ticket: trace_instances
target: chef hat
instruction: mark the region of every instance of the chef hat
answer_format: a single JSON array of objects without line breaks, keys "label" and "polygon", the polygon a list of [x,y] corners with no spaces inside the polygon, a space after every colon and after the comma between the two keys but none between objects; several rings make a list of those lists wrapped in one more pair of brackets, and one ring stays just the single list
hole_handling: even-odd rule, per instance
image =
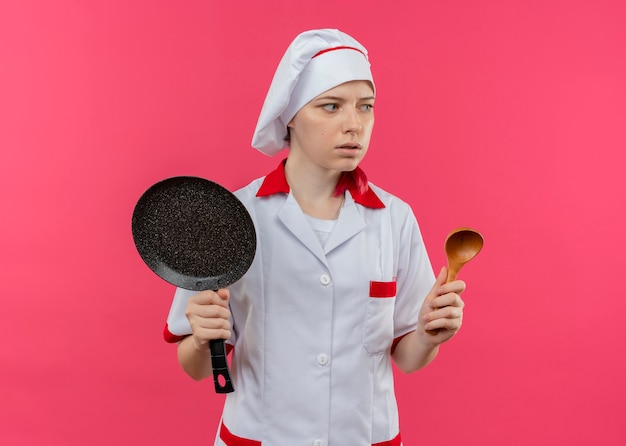
[{"label": "chef hat", "polygon": [[366,49],[352,37],[336,29],[320,29],[303,32],[295,38],[288,48],[279,64],[266,97],[252,140],[252,146],[262,152],[271,156],[277,153],[286,146],[287,125],[299,110],[316,96],[345,82],[356,80],[368,80],[374,86]]}]

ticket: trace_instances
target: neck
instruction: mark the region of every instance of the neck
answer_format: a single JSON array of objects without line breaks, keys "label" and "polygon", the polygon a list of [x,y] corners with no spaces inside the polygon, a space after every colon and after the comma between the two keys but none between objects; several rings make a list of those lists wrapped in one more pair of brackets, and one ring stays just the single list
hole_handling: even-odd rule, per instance
[{"label": "neck", "polygon": [[287,181],[292,191],[297,195],[310,197],[311,200],[315,198],[322,199],[327,198],[332,196],[342,172],[324,168],[312,162],[303,162],[290,153],[285,166],[285,173]]},{"label": "neck", "polygon": [[340,176],[341,172],[324,169],[317,166],[294,162],[290,156],[285,166],[285,174],[292,193],[304,213],[313,217],[323,219],[336,219],[340,208],[343,204],[344,194],[338,197],[333,195]]}]

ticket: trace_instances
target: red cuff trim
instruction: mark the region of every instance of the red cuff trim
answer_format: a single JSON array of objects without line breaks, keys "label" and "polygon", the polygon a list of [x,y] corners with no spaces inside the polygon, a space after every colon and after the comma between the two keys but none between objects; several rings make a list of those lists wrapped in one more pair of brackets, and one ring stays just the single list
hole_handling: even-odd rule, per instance
[{"label": "red cuff trim", "polygon": [[163,332],[163,336],[166,342],[171,343],[176,343],[180,341],[186,337],[186,335],[178,335],[172,334],[169,330],[168,324],[166,322]]},{"label": "red cuff trim", "polygon": [[220,438],[226,445],[231,446],[261,446],[262,442],[243,438],[235,435],[230,432],[222,421],[220,428]]},{"label": "red cuff trim", "polygon": [[401,439],[400,432],[395,438],[391,440],[373,444],[372,446],[401,446]]},{"label": "red cuff trim", "polygon": [[391,354],[393,354],[398,344],[407,334],[412,333],[410,332],[409,332],[394,339],[392,343],[391,350]]},{"label": "red cuff trim", "polygon": [[[182,340],[189,335],[175,335],[173,334],[169,331],[167,323],[166,324],[163,333],[164,338],[166,342],[171,343],[176,343]],[[234,348],[234,346],[228,343],[225,343],[226,351],[227,355],[231,353],[231,352]]]},{"label": "red cuff trim", "polygon": [[396,281],[384,282],[370,281],[370,297],[379,298],[390,298],[396,296]]}]

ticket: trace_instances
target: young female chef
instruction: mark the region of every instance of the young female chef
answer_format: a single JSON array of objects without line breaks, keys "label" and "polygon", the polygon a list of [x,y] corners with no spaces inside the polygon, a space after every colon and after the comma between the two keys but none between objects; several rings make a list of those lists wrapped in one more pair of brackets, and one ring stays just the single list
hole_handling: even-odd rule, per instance
[{"label": "young female chef", "polygon": [[231,375],[235,391],[227,396],[215,444],[233,446],[352,445],[401,445],[391,361],[407,374],[423,367],[435,358],[440,344],[450,339],[461,327],[463,303],[460,296],[466,285],[459,280],[445,285],[446,268],[435,278],[414,214],[408,204],[370,183],[358,165],[367,152],[374,121],[375,88],[365,47],[339,30],[325,29],[304,32],[291,43],[278,67],[261,112],[251,145],[270,156],[289,146],[288,156],[274,171],[236,192],[252,216],[257,233],[257,252],[251,268],[241,280],[228,289],[198,293],[177,289],[165,333],[169,341],[179,341],[178,356],[183,369],[196,380],[212,376],[208,340],[224,338],[232,350]]}]

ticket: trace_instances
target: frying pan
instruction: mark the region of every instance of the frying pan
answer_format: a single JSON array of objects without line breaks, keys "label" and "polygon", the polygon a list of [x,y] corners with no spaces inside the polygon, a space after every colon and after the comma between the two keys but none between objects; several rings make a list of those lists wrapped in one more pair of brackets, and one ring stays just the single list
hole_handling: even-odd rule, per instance
[{"label": "frying pan", "polygon": [[[136,248],[146,265],[160,277],[175,286],[193,291],[214,290],[227,287],[241,278],[249,268],[256,252],[256,233],[251,217],[242,203],[229,191],[218,184],[202,178],[189,176],[167,178],[155,184],[145,191],[136,204],[132,218],[132,232]],[[229,372],[224,340],[211,340],[210,345],[215,391],[220,394],[234,391]]]}]

